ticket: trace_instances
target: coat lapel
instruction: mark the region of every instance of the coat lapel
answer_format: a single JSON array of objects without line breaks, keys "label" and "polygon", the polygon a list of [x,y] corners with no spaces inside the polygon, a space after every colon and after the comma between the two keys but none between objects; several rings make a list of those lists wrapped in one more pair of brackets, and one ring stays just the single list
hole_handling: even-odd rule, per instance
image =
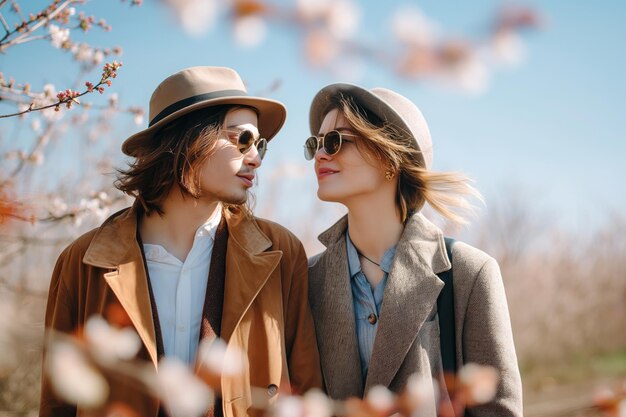
[{"label": "coat lapel", "polygon": [[146,275],[141,257],[141,253],[139,253],[139,259],[121,264],[117,273],[113,272],[104,275],[105,279],[117,297],[136,328],[156,368],[158,361],[155,331],[151,304],[150,301]]},{"label": "coat lapel", "polygon": [[352,296],[346,250],[346,244],[343,238],[348,218],[344,217],[319,238],[327,246],[327,250],[309,270],[310,301],[315,321],[323,373],[327,391],[331,398],[343,399],[352,396],[362,397],[363,393],[363,381],[361,375],[361,367],[356,335]]},{"label": "coat lapel", "polygon": [[136,205],[110,217],[100,228],[96,234],[83,259],[84,263],[98,267],[114,270],[104,274],[104,278],[126,312],[135,327],[156,368],[158,362],[155,331],[146,274],[140,249],[136,240],[137,220]]},{"label": "coat lapel", "polygon": [[224,340],[228,341],[237,325],[248,310],[250,306],[269,278],[272,273],[277,267],[282,257],[282,251],[268,251],[272,245],[271,240],[261,231],[256,223],[252,220],[227,209],[224,214],[228,225],[229,236],[226,259],[226,272],[224,288],[224,304],[223,308],[221,336]]},{"label": "coat lapel", "polygon": [[443,236],[439,229],[419,214],[415,214],[408,221],[396,249],[396,255],[388,279],[384,294],[379,325],[375,339],[372,355],[366,380],[365,392],[377,385],[389,386],[402,364],[420,329],[435,307],[438,295],[443,287],[443,283],[436,274],[450,268],[451,266],[446,254]]}]

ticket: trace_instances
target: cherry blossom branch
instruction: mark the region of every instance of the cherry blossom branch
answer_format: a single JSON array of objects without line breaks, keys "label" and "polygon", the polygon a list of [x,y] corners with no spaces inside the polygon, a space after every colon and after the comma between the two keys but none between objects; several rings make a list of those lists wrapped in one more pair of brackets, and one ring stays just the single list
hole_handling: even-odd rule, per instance
[{"label": "cherry blossom branch", "polygon": [[[22,170],[26,165],[26,161],[38,164],[42,162],[42,152],[43,148],[47,143],[52,133],[53,127],[53,123],[47,123],[44,131],[38,135],[30,152],[20,154],[20,152],[17,153],[18,159],[17,165],[10,174],[0,182],[0,190],[7,186]],[[33,222],[34,218],[29,217],[27,221]],[[25,220],[20,218],[15,218],[18,220]]]},{"label": "cherry blossom branch", "polygon": [[[38,99],[45,95],[45,93],[32,92],[28,84],[22,85],[17,84],[14,88],[9,84],[2,83],[0,76],[0,99],[3,101],[11,101],[18,104],[29,105],[32,101],[21,97],[27,97],[33,99]],[[88,109],[108,110],[112,109],[120,113],[125,113],[133,115],[137,117],[143,117],[144,113],[144,109],[137,106],[130,106],[122,108],[111,105],[96,105],[89,102],[81,102],[81,107]],[[13,95],[13,97],[7,95]]]},{"label": "cherry blossom branch", "polygon": [[[10,28],[8,24],[0,12],[0,21],[6,32],[8,33],[10,32]],[[1,8],[1,4],[0,6]]]},{"label": "cherry blossom branch", "polygon": [[481,92],[487,85],[492,71],[505,65],[517,64],[523,57],[525,47],[519,35],[523,30],[539,28],[543,22],[542,16],[530,7],[504,6],[487,24],[484,36],[472,38],[447,35],[439,30],[439,25],[428,18],[415,6],[403,6],[394,11],[390,27],[391,39],[373,43],[366,41],[367,37],[359,36],[360,15],[363,8],[357,0],[332,1],[300,0],[294,5],[280,4],[266,0],[241,0],[222,4],[212,13],[193,15],[192,3],[173,0],[163,0],[177,15],[183,28],[192,35],[201,34],[215,22],[216,13],[221,13],[231,24],[235,41],[245,47],[254,47],[264,40],[269,25],[288,29],[296,32],[301,45],[300,49],[312,67],[342,74],[343,68],[350,67],[358,71],[361,62],[369,61],[389,70],[398,76],[415,80],[425,80],[469,92]]},{"label": "cherry blossom branch", "polygon": [[90,82],[85,83],[87,89],[83,93],[69,89],[62,91],[57,94],[58,101],[51,104],[37,107],[34,107],[34,103],[31,103],[27,109],[15,113],[0,115],[0,118],[5,118],[19,116],[30,112],[53,108],[57,111],[59,111],[61,105],[65,105],[69,110],[73,103],[80,104],[78,98],[90,93],[97,91],[102,94],[104,91],[104,85],[111,86],[111,78],[115,78],[117,75],[116,71],[123,65],[115,61],[112,64],[105,64],[103,74],[99,82],[95,85]]},{"label": "cherry blossom branch", "polygon": [[[51,39],[56,47],[62,47],[66,49],[71,49],[72,45],[68,38],[70,29],[79,29],[85,32],[89,30],[94,24],[107,31],[111,31],[111,26],[103,19],[96,20],[95,16],[85,16],[83,12],[79,12],[76,18],[77,22],[75,26],[60,29],[53,25],[48,24],[54,20],[65,26],[70,23],[70,18],[75,15],[75,8],[67,8],[73,4],[84,4],[87,0],[54,0],[52,4],[42,11],[35,15],[31,13],[27,19],[20,17],[21,23],[15,23],[15,29],[11,30],[9,25],[0,13],[0,19],[4,28],[6,33],[0,40],[0,53],[6,51],[9,47],[31,41],[41,39]],[[30,36],[43,26],[49,27],[51,34],[38,36]],[[53,33],[58,35],[62,33],[61,42],[55,43],[55,37]],[[131,6],[140,5],[141,1],[134,0],[130,2]],[[14,1],[13,5],[14,11],[19,12],[19,7]],[[10,39],[13,35],[19,34],[16,38]]]},{"label": "cherry blossom branch", "polygon": [[[29,21],[23,20],[21,24],[16,24],[16,29],[6,34],[0,41],[0,52],[3,52],[11,46],[20,42],[21,39],[32,33],[52,20],[67,7],[72,4],[85,2],[82,0],[66,0],[59,5],[60,0],[54,0],[54,2],[43,11],[36,16],[32,15],[30,16]],[[5,43],[6,40],[15,33],[21,33],[23,34]]]},{"label": "cherry blossom branch", "polygon": [[111,207],[118,203],[126,200],[126,196],[122,194],[118,194],[112,197],[103,192],[94,194],[95,195],[91,200],[83,199],[77,207],[71,208],[55,213],[49,212],[47,216],[41,217],[35,217],[34,222],[49,223],[58,222],[69,219],[74,220],[81,218],[88,214],[110,208]]}]

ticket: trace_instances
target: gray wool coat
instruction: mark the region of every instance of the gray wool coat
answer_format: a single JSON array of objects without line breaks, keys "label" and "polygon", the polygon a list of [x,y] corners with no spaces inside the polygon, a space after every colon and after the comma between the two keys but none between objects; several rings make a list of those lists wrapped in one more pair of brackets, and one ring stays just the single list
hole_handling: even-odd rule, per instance
[{"label": "gray wool coat", "polygon": [[[451,268],[441,230],[418,213],[413,215],[408,221],[396,249],[396,253],[385,289],[379,323],[367,376],[362,381],[346,249],[345,232],[348,226],[347,215],[318,237],[327,249],[309,260],[309,297],[315,324],[325,387],[329,396],[336,399],[345,399],[352,396],[363,397],[373,386],[382,385],[395,392],[401,392],[412,374],[441,381],[442,368],[436,300],[444,284],[436,274]],[[456,354],[458,366],[471,362],[496,367],[500,376],[496,397],[491,403],[469,409],[466,416],[522,416],[522,388],[513,340],[506,298],[499,268],[496,261],[485,253],[462,242],[455,242],[452,252],[455,308]],[[421,409],[420,415],[433,416],[436,412],[433,399],[430,406]],[[426,395],[434,399],[436,395],[433,390]]]}]

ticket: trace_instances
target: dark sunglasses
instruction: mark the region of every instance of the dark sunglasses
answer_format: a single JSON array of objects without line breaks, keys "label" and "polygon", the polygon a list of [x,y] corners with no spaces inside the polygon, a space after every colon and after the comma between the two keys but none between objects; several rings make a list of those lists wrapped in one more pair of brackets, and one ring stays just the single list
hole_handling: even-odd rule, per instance
[{"label": "dark sunglasses", "polygon": [[338,153],[341,148],[342,142],[352,143],[355,141],[345,139],[345,136],[355,137],[359,135],[348,133],[342,133],[336,130],[332,130],[318,137],[319,136],[311,136],[305,141],[304,148],[304,155],[306,160],[312,160],[319,149],[323,148],[324,152],[329,155],[334,155]]},{"label": "dark sunglasses", "polygon": [[255,135],[252,131],[247,129],[239,130],[232,130],[224,129],[223,131],[227,133],[231,141],[236,144],[239,151],[243,154],[247,153],[253,145],[255,145],[260,158],[263,159],[267,150],[267,141],[265,138],[261,138]]}]

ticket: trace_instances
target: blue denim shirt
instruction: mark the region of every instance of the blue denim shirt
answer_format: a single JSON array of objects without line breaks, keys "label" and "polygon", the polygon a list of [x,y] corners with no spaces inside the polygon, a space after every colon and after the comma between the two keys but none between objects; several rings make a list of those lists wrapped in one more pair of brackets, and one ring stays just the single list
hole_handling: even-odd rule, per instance
[{"label": "blue denim shirt", "polygon": [[[349,236],[346,230],[347,257],[348,255],[349,272],[351,279],[351,287],[353,298],[353,308],[355,316],[355,326],[358,345],[360,356],[362,377],[365,379],[368,369],[379,321],[384,292],[388,276],[396,250],[395,246],[387,250],[383,256],[380,264],[384,274],[383,278],[375,288],[372,288],[366,277],[362,271],[358,253]],[[370,322],[370,315],[375,315]]]}]

